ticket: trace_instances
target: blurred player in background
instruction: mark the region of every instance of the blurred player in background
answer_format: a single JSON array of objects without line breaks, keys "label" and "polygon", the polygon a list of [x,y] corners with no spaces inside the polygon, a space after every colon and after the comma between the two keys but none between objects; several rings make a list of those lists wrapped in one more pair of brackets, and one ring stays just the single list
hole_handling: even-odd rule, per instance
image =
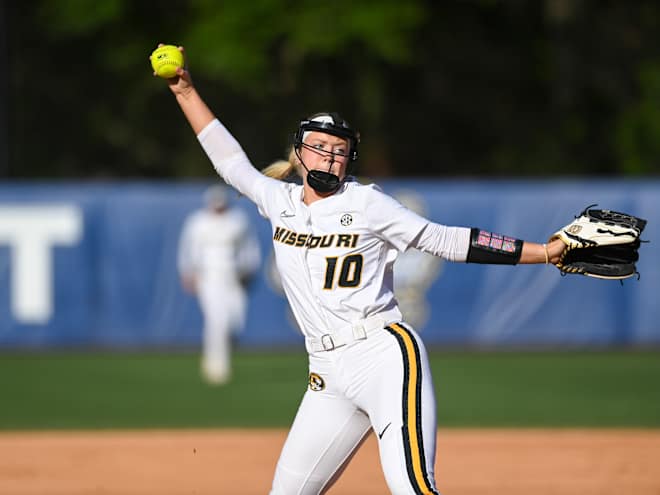
[{"label": "blurred player in background", "polygon": [[232,336],[240,332],[244,326],[248,300],[247,288],[260,264],[260,249],[256,238],[252,232],[246,215],[238,209],[230,206],[227,186],[213,185],[204,192],[205,207],[194,212],[185,220],[179,241],[178,268],[182,284],[185,290],[197,296],[204,319],[201,367],[202,376],[208,383],[220,385],[228,382],[231,376],[231,346]]}]

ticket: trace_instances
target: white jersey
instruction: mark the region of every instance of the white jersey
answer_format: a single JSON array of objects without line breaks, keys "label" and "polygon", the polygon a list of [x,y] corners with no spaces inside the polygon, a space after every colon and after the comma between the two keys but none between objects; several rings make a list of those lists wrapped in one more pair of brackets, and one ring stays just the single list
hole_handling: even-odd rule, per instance
[{"label": "white jersey", "polygon": [[307,338],[318,339],[335,329],[372,317],[379,317],[386,323],[400,321],[402,317],[393,292],[393,268],[398,252],[414,247],[456,261],[466,261],[470,229],[458,227],[448,227],[433,223],[408,209],[373,185],[362,185],[352,179],[346,180],[334,195],[315,202],[308,206],[302,200],[302,186],[268,178],[254,168],[238,143],[218,121],[214,120],[197,136],[218,172],[224,180],[254,202],[262,215],[271,221],[276,260],[284,290],[301,331]]},{"label": "white jersey", "polygon": [[249,276],[259,267],[260,257],[258,244],[251,234],[248,218],[242,211],[235,209],[228,209],[219,214],[206,209],[200,209],[191,214],[184,223],[179,243],[178,260],[178,272],[195,274],[202,282],[211,281],[232,287],[240,288],[242,277]]}]

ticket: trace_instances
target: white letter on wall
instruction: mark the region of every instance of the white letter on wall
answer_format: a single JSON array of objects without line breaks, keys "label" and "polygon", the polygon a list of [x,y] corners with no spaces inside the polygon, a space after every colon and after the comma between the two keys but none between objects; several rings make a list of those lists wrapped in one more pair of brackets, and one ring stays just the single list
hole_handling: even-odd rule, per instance
[{"label": "white letter on wall", "polygon": [[14,318],[21,323],[40,324],[46,323],[53,315],[53,264],[51,248],[55,245],[73,245],[81,240],[83,220],[81,210],[75,206],[57,205],[21,206],[0,206],[0,244],[9,244],[11,251],[11,307]]}]

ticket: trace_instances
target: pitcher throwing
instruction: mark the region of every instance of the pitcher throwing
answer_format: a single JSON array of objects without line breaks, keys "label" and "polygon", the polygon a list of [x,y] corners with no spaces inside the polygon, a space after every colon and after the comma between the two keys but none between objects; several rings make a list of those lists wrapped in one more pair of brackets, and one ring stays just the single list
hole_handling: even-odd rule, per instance
[{"label": "pitcher throwing", "polygon": [[[277,463],[271,491],[272,495],[317,494],[328,491],[372,428],[377,433],[381,464],[390,491],[396,494],[437,494],[434,477],[436,414],[434,391],[426,349],[414,329],[403,320],[393,293],[393,269],[398,252],[416,248],[454,262],[505,264],[557,262],[565,244],[557,238],[546,245],[528,242],[476,228],[444,226],[417,215],[373,185],[361,185],[349,173],[358,158],[359,133],[336,113],[318,113],[299,122],[288,162],[278,161],[261,173],[253,167],[238,142],[208,108],[193,85],[188,71],[179,67],[177,76],[168,80],[170,88],[213,165],[226,182],[255,203],[263,216],[270,220],[276,260],[283,287],[305,341],[309,357],[309,384]],[[281,180],[294,172],[303,177],[302,186]]]}]

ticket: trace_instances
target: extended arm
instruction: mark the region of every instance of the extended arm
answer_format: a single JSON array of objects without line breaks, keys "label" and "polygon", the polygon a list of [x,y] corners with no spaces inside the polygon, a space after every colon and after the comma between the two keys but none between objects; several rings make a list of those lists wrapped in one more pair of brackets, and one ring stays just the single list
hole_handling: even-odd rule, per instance
[{"label": "extended arm", "polygon": [[[184,114],[196,135],[200,133],[204,128],[216,118],[194,87],[190,74],[187,69],[179,67],[177,70],[177,76],[168,80],[169,87],[174,95]],[[178,48],[183,51],[182,47]]]},{"label": "extended arm", "polygon": [[190,74],[187,69],[179,67],[176,72],[176,76],[167,80],[170,89],[175,96],[180,107],[217,172],[227,183],[252,200],[262,209],[264,204],[264,197],[265,183],[273,180],[266,177],[253,167],[239,143],[216,117],[206,104],[194,86]]},{"label": "extended arm", "polygon": [[475,228],[448,226],[433,222],[405,207],[393,198],[373,188],[367,196],[365,212],[368,216],[371,227],[375,232],[379,233],[393,245],[402,251],[411,247],[443,258],[449,261],[490,264],[523,264],[556,263],[564,247],[562,242],[552,241],[546,245],[525,241]]},{"label": "extended arm", "polygon": [[[460,227],[450,227],[430,222],[415,241],[412,246],[451,261],[490,264],[528,264],[555,263],[564,249],[564,244],[556,239],[546,245],[499,236],[477,229],[472,229]],[[503,240],[509,241],[507,245]]]}]

